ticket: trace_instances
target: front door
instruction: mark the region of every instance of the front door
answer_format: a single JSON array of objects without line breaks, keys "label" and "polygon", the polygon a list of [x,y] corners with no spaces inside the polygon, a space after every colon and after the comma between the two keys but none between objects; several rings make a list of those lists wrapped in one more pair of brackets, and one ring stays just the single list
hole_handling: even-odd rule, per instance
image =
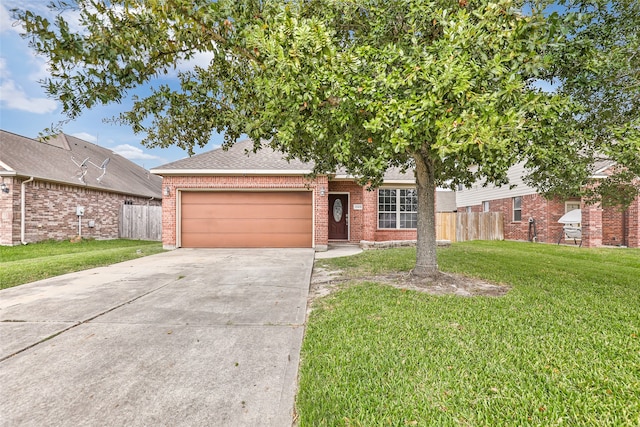
[{"label": "front door", "polygon": [[348,199],[348,194],[329,194],[329,234],[328,238],[331,240],[348,240],[348,224],[347,219],[349,210]]}]

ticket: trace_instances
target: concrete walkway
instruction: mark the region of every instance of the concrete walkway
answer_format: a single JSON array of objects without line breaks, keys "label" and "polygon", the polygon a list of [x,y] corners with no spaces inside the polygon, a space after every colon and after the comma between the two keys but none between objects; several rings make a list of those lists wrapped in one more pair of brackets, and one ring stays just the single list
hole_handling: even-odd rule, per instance
[{"label": "concrete walkway", "polygon": [[66,275],[0,291],[0,425],[5,426],[278,426],[291,426],[300,348],[302,341],[308,291],[314,256],[313,249],[255,249],[249,250],[181,249],[114,265]]},{"label": "concrete walkway", "polygon": [[360,253],[364,250],[357,245],[353,244],[329,244],[327,251],[321,252],[316,252],[315,259],[324,259],[342,257],[355,255]]}]

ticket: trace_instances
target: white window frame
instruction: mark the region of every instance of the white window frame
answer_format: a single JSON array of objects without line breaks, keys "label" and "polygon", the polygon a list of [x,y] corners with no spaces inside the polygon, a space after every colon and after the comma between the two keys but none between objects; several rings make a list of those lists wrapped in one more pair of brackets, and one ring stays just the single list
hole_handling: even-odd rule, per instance
[{"label": "white window frame", "polygon": [[[566,201],[565,204],[565,213],[567,213],[572,210],[577,209],[581,209],[581,202],[579,201],[573,200],[575,201]],[[577,205],[577,207],[569,208],[570,205]]]},{"label": "white window frame", "polygon": [[485,212],[490,212],[490,202],[488,201],[483,201],[482,204],[482,211]]},{"label": "white window frame", "polygon": [[[400,203],[401,191],[411,190],[416,192],[416,199],[417,197],[417,191],[415,187],[395,188],[388,187],[390,188],[382,188],[378,189],[377,200],[377,228],[380,230],[415,230],[417,227],[402,227],[401,214],[415,214],[416,223],[417,225],[417,202],[415,206],[416,211],[409,211],[401,210]],[[380,195],[381,191],[395,191],[395,211],[380,211]],[[380,213],[386,213],[395,214],[395,227],[381,227],[380,222]]]},{"label": "white window frame", "polygon": [[[522,196],[516,196],[512,198],[512,222],[522,222]],[[516,200],[517,200],[519,199],[520,204],[519,208],[516,208]],[[520,212],[519,213],[520,218],[516,220],[516,212]]]}]

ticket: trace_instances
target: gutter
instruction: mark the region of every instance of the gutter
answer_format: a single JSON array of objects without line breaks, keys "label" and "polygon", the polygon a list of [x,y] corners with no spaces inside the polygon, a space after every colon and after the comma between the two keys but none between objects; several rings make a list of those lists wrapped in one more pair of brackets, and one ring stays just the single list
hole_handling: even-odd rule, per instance
[{"label": "gutter", "polygon": [[302,169],[298,170],[294,169],[151,169],[150,172],[155,175],[166,176],[178,175],[181,176],[197,176],[201,175],[222,176],[230,175],[237,176],[279,176],[302,175],[308,175],[314,172],[310,169]]},{"label": "gutter", "polygon": [[25,207],[26,203],[25,202],[26,184],[33,181],[35,177],[31,176],[28,180],[22,182],[21,185],[21,243],[24,245],[28,244],[25,240],[25,232],[26,218]]}]

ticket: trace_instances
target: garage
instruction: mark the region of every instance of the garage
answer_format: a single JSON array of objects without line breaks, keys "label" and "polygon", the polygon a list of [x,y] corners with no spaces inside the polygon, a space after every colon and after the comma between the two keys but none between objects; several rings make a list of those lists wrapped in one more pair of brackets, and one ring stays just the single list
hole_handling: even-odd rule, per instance
[{"label": "garage", "polygon": [[180,230],[181,246],[188,248],[275,248],[312,247],[313,231],[313,200],[311,191],[182,191],[181,195],[180,210]]}]

